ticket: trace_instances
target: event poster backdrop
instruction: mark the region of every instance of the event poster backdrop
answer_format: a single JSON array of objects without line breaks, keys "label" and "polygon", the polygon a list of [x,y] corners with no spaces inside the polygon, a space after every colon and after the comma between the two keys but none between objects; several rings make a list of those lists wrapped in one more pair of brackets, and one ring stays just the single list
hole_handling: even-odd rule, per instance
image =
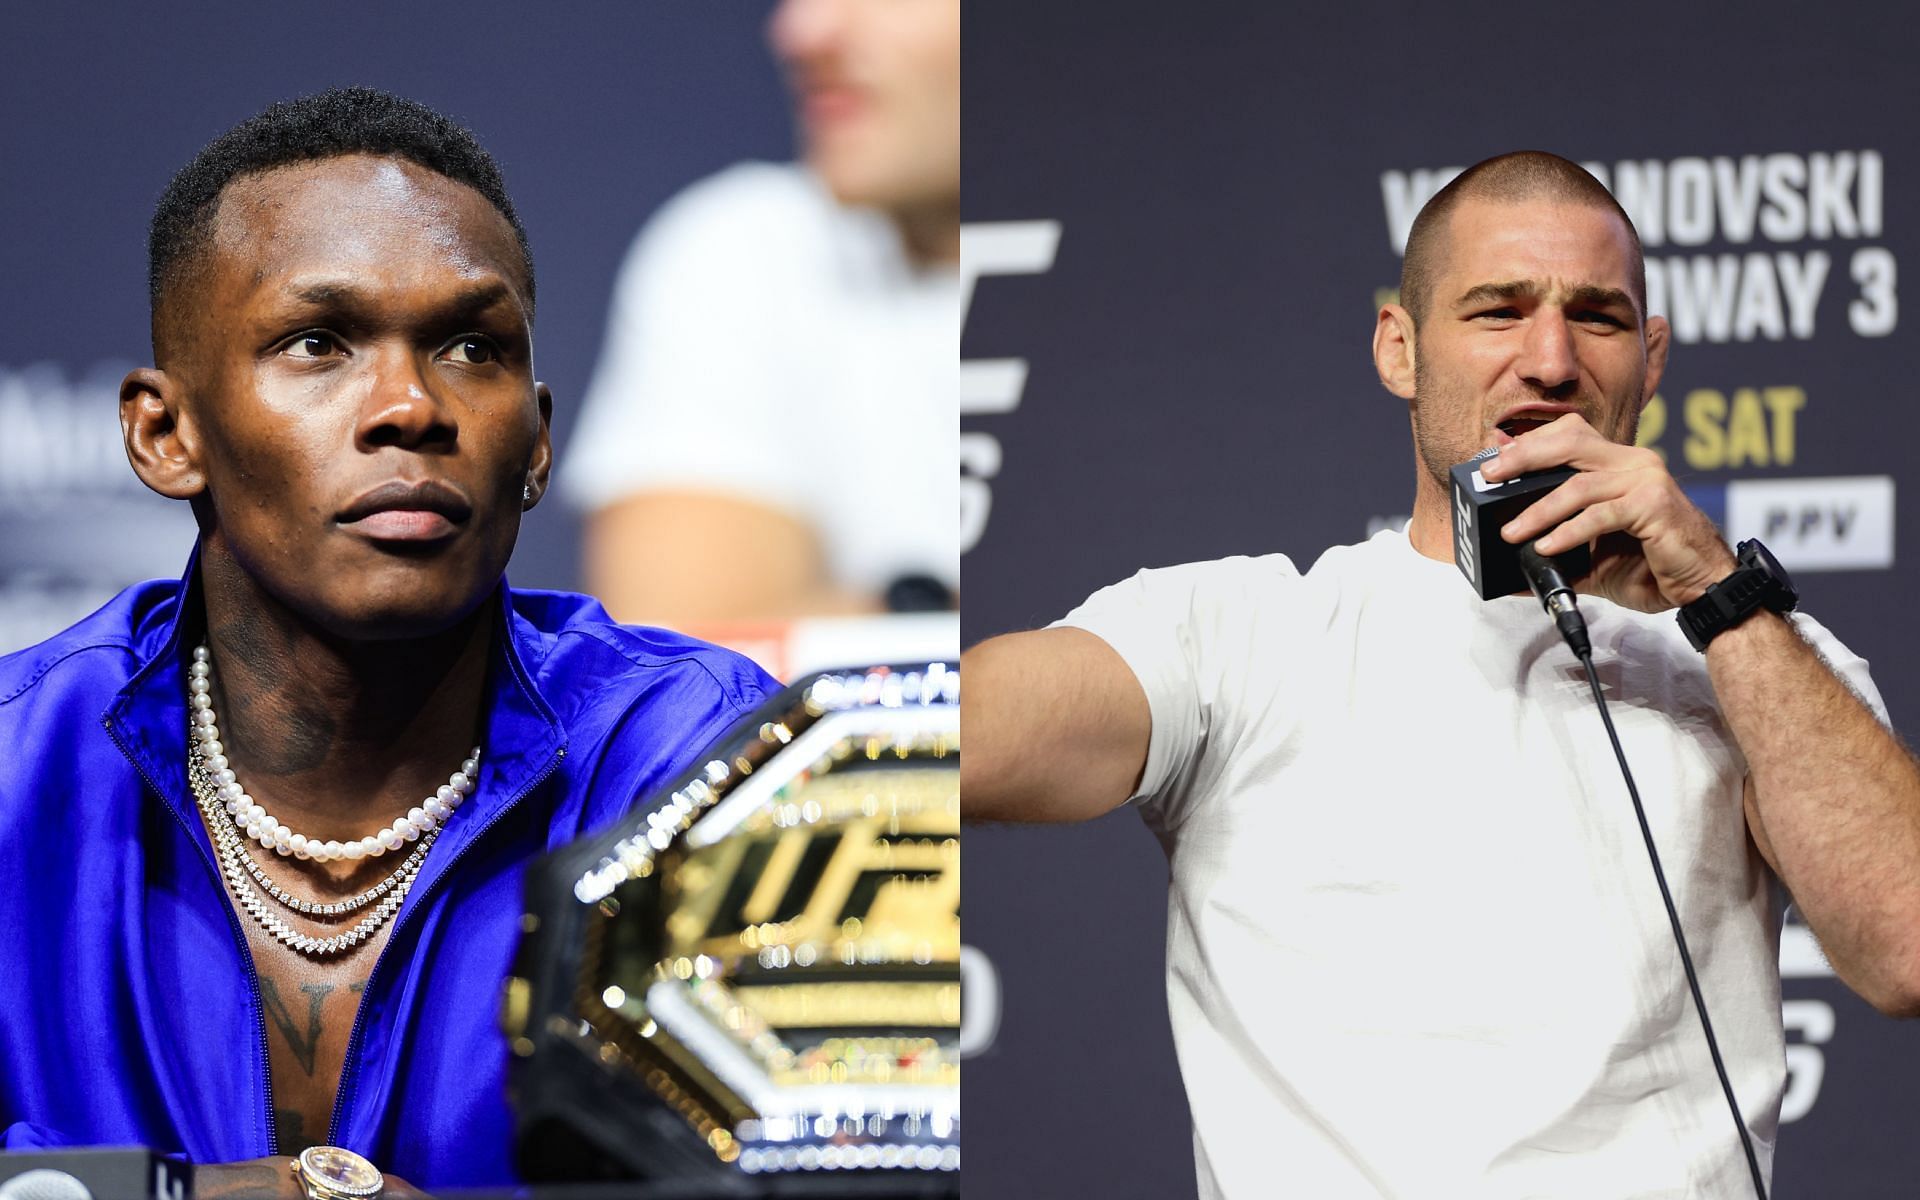
[{"label": "event poster backdrop", "polygon": [[[299,9],[217,0],[185,6],[10,4],[0,55],[0,387],[0,654],[67,626],[132,580],[180,574],[195,531],[187,506],[151,495],[128,468],[116,417],[118,383],[128,368],[149,362],[145,276],[147,219],[167,180],[207,141],[271,103],[341,85],[370,85],[428,103],[470,126],[498,161],[530,239],[537,268],[536,374],[553,388],[558,475],[567,471],[566,445],[601,345],[615,272],[644,219],[680,188],[742,159],[786,160],[793,150],[787,96],[762,32],[772,0],[713,5],[594,2],[534,8],[488,0]],[[521,586],[577,587],[578,520],[556,492],[527,517],[509,574]]]},{"label": "event poster backdrop", "polygon": [[[1911,620],[1920,412],[1910,399],[1915,328],[1901,308],[1901,268],[1915,269],[1920,153],[1911,22],[1895,5],[1472,9],[1444,6],[1103,5],[1099,10],[982,0],[967,8],[963,259],[974,280],[962,342],[966,641],[1055,620],[1091,591],[1142,568],[1233,554],[1288,553],[1303,570],[1325,546],[1356,541],[1409,511],[1412,459],[1404,406],[1379,385],[1368,353],[1375,312],[1396,286],[1406,230],[1420,204],[1457,169],[1507,149],[1546,148],[1591,165],[1635,217],[1646,246],[1651,308],[1671,318],[1675,343],[1667,376],[1640,432],[1732,537],[1763,536],[1795,574],[1807,608],[1869,660],[1899,730],[1920,735],[1920,686],[1905,669],[1920,648]],[[965,867],[968,939],[995,964],[996,1037],[968,1066],[969,1189],[1004,1197],[1192,1195],[1191,1152],[1163,994],[1166,862],[1135,814],[1123,811],[1083,827],[973,829]],[[1783,946],[1790,1077],[1775,1177],[1779,1197],[1912,1197],[1920,1147],[1907,1128],[1920,1084],[1920,1029],[1881,1017],[1831,977],[1802,926],[1789,925]],[[1448,987],[1447,979],[1408,978],[1409,993]],[[1289,1195],[1285,1163],[1275,1163],[1273,1196]]]}]

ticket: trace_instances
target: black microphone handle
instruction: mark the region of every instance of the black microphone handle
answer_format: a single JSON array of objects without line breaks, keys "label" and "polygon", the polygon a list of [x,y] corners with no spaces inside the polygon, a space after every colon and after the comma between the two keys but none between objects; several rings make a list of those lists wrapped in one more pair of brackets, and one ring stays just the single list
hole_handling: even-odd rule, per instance
[{"label": "black microphone handle", "polygon": [[1578,658],[1585,659],[1591,655],[1591,644],[1584,620],[1577,607],[1571,585],[1556,560],[1539,552],[1532,541],[1517,546],[1517,557],[1530,586],[1549,615],[1553,617],[1562,636]]},{"label": "black microphone handle", "polygon": [[1556,559],[1542,554],[1533,541],[1519,544],[1515,549],[1523,571],[1533,592],[1550,613],[1549,599],[1556,592],[1571,592],[1571,588]]}]

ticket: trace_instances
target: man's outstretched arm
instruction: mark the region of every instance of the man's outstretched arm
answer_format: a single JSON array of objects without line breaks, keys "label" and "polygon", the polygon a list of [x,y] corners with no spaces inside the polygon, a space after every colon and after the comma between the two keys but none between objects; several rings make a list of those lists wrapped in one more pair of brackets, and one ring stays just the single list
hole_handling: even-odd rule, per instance
[{"label": "man's outstretched arm", "polygon": [[1149,747],[1152,720],[1146,695],[1129,666],[1108,643],[1084,629],[1058,627],[1001,636],[978,644],[962,656],[962,813],[969,821],[1077,821],[1100,816],[1124,803],[1138,787]]}]

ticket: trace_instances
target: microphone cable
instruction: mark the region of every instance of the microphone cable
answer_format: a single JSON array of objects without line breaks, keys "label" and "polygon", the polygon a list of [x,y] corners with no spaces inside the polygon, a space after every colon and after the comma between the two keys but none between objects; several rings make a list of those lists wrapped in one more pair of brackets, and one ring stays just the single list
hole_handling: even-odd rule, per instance
[{"label": "microphone cable", "polygon": [[1572,592],[1553,564],[1527,543],[1518,548],[1530,582],[1567,643],[1579,659],[1627,787],[1695,1007],[1701,1023],[1711,1058],[1744,1152],[1755,1194],[1761,1200],[1767,1200],[1767,1192],[1752,1141],[1735,1097],[1708,1014],[1695,969],[1644,808],[1596,674],[1588,632]]}]

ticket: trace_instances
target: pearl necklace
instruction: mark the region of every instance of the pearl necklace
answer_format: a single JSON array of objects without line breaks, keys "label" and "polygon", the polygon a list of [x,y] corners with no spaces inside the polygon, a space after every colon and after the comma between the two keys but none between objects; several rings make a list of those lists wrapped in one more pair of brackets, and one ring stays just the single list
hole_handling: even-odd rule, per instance
[{"label": "pearl necklace", "polygon": [[433,840],[437,837],[437,831],[422,835],[414,848],[393,872],[359,894],[342,900],[324,903],[305,900],[282,889],[269,878],[263,869],[244,848],[244,843],[237,833],[227,828],[221,818],[218,801],[214,799],[211,820],[242,849],[236,860],[262,891],[285,907],[312,917],[333,916],[356,911],[384,895],[401,881],[401,877],[417,870]]},{"label": "pearl necklace", "polygon": [[196,752],[205,765],[214,790],[234,826],[251,839],[281,855],[322,862],[380,857],[441,827],[475,787],[481,750],[478,746],[435,794],[377,833],[346,842],[310,838],[292,831],[265,811],[240,785],[224,752],[211,699],[212,670],[208,648],[204,643],[195,648],[189,674],[190,718]]},{"label": "pearl necklace", "polygon": [[[224,876],[240,907],[274,939],[309,957],[322,958],[348,950],[371,938],[400,908],[444,822],[474,788],[480,751],[479,746],[435,795],[375,835],[345,843],[308,838],[294,833],[264,811],[239,784],[224,753],[212,707],[210,655],[204,643],[195,650],[189,674],[190,731],[188,765],[189,784],[216,843]],[[296,897],[275,885],[247,850],[247,838],[280,854],[321,861],[378,857],[411,841],[415,845],[390,875],[354,897],[323,904]],[[351,928],[327,937],[302,934],[267,906],[266,897],[310,917],[329,917],[353,912],[379,902]]]}]

